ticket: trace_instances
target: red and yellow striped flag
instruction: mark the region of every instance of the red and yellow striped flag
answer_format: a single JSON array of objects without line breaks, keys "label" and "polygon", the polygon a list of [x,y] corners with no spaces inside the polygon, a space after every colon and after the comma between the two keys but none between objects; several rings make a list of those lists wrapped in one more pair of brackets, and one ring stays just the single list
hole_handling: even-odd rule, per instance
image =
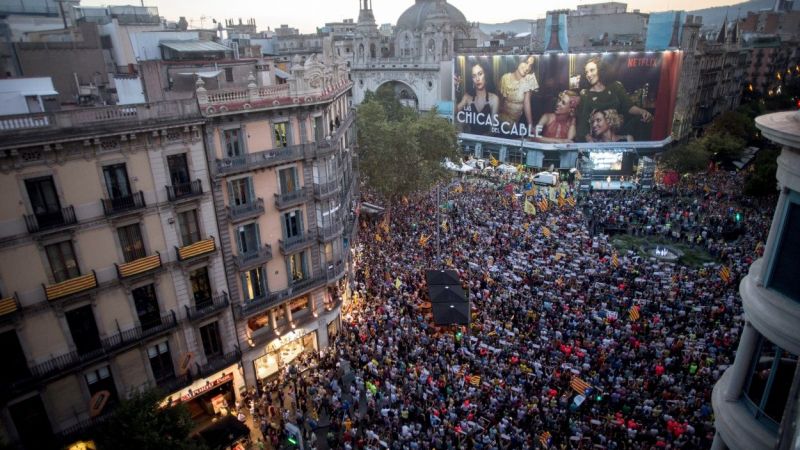
[{"label": "red and yellow striped flag", "polygon": [[558,202],[558,206],[563,208],[566,202],[563,196],[559,196],[557,202]]},{"label": "red and yellow striped flag", "polygon": [[730,269],[726,266],[722,266],[719,271],[719,274],[722,279],[725,283],[730,283],[731,279],[731,273]]},{"label": "red and yellow striped flag", "polygon": [[551,232],[549,229],[549,228],[543,226],[541,229],[542,234],[547,238],[548,238],[551,236]]},{"label": "red and yellow striped flag", "polygon": [[548,448],[550,444],[551,440],[551,433],[547,431],[544,431],[539,437],[539,441],[540,443],[543,447]]},{"label": "red and yellow striped flag", "polygon": [[631,321],[635,321],[639,319],[640,317],[640,309],[638,305],[632,305],[628,312],[629,318]]},{"label": "red and yellow striped flag", "polygon": [[375,241],[378,242],[382,242],[383,240],[380,234],[378,233],[376,233],[375,236]]},{"label": "red and yellow striped flag", "polygon": [[548,209],[548,202],[546,198],[541,200],[537,203],[537,205],[540,210],[544,211]]},{"label": "red and yellow striped flag", "polygon": [[570,383],[570,387],[576,392],[581,395],[587,395],[587,390],[591,388],[591,385],[586,382],[578,377],[576,376],[571,379]]},{"label": "red and yellow striped flag", "polygon": [[614,252],[611,259],[611,264],[616,268],[618,268],[620,264],[619,262],[618,255],[616,252]]},{"label": "red and yellow striped flag", "polygon": [[430,238],[430,236],[423,234],[420,237],[418,242],[419,246],[426,246]]},{"label": "red and yellow striped flag", "polygon": [[566,199],[567,202],[571,207],[575,207],[576,203],[576,200],[572,197],[570,197]]},{"label": "red and yellow striped flag", "polygon": [[480,386],[481,381],[481,377],[478,375],[473,375],[469,377],[469,383],[474,386],[476,387]]}]

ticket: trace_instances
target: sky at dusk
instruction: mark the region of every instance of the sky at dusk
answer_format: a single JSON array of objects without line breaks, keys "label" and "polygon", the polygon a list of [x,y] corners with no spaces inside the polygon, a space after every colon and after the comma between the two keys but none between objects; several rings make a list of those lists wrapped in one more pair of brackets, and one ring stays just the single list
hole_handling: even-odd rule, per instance
[{"label": "sky at dusk", "polygon": [[[185,16],[192,26],[201,27],[201,17],[205,17],[203,26],[210,28],[213,20],[255,18],[259,30],[273,29],[283,24],[298,28],[304,33],[314,32],[320,26],[327,22],[338,22],[349,17],[357,21],[360,0],[291,0],[287,1],[267,0],[143,0],[144,6],[158,6],[160,16],[176,21],[181,16]],[[552,3],[517,0],[450,0],[449,3],[460,9],[469,21],[485,23],[507,22],[516,19],[536,19],[544,17],[546,11],[554,9],[575,9],[578,4],[600,3],[595,2],[561,1]],[[639,8],[643,12],[674,10],[692,10],[733,4],[732,0],[635,0],[627,2],[629,12]],[[377,23],[394,23],[403,11],[413,4],[415,0],[372,0],[374,13]],[[142,0],[81,0],[81,5],[87,6],[139,4]]]}]

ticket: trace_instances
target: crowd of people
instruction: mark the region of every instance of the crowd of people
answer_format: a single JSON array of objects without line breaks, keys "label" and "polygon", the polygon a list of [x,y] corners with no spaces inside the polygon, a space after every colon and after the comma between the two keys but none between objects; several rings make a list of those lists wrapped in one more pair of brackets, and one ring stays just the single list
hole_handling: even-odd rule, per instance
[{"label": "crowd of people", "polygon": [[[343,329],[334,346],[303,379],[297,418],[310,431],[325,417],[324,446],[347,449],[494,449],[589,448],[608,449],[709,448],[714,435],[711,390],[725,368],[732,363],[742,322],[737,282],[757,255],[758,241],[765,241],[775,201],[750,202],[738,193],[741,174],[718,172],[697,180],[683,179],[677,186],[646,191],[567,193],[578,201],[551,202],[542,208],[543,191],[530,201],[538,211],[523,211],[524,184],[467,181],[445,186],[447,207],[440,211],[435,191],[389,205],[386,219],[362,221],[354,293],[359,305],[343,318]],[[624,223],[631,234],[660,235],[707,249],[718,261],[712,266],[692,267],[631,252],[616,252],[605,233],[592,234],[589,222],[606,223]],[[432,267],[456,269],[471,301],[472,313],[469,327],[443,328],[433,326],[424,272]],[[733,210],[744,213],[740,236],[728,236],[728,220]],[[323,445],[313,432],[308,434],[312,447]],[[723,265],[731,270],[727,281],[718,271]]]}]

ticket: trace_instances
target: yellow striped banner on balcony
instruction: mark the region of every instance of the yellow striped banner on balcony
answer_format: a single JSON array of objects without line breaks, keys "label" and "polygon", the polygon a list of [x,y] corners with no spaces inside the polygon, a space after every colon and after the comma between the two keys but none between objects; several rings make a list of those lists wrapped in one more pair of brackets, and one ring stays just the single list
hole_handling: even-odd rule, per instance
[{"label": "yellow striped banner on balcony", "polygon": [[198,256],[215,251],[216,250],[214,238],[210,236],[210,238],[196,242],[178,249],[178,257],[181,261]]},{"label": "yellow striped banner on balcony", "polygon": [[120,278],[125,278],[147,272],[159,268],[162,264],[160,255],[157,251],[156,254],[137,259],[127,263],[117,265],[118,274]]},{"label": "yellow striped banner on balcony", "polygon": [[4,316],[12,313],[17,311],[19,308],[17,300],[15,297],[10,297],[8,298],[0,299],[0,316]]},{"label": "yellow striped banner on balcony", "polygon": [[65,281],[47,286],[44,287],[47,300],[54,300],[97,287],[97,281],[95,272],[93,270],[91,273],[81,276],[75,277]]}]

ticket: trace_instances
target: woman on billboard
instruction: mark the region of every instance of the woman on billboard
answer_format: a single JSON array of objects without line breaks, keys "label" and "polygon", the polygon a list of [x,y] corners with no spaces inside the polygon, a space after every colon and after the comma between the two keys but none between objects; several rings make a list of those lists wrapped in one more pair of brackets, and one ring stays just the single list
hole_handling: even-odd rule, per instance
[{"label": "woman on billboard", "polygon": [[456,108],[456,113],[463,111],[473,114],[469,116],[475,118],[467,121],[468,125],[467,132],[484,135],[490,134],[492,125],[491,123],[498,112],[500,100],[496,94],[488,91],[487,82],[486,70],[479,62],[475,62],[471,69],[471,86],[468,84],[464,95]]},{"label": "woman on billboard", "polygon": [[603,77],[604,73],[600,57],[591,57],[584,66],[584,75],[589,87],[581,90],[581,99],[577,115],[577,135],[581,138],[590,134],[590,116],[594,110],[612,110],[638,116],[643,123],[649,123],[653,117],[650,112],[635,105],[630,99],[623,85],[618,81],[607,84]]},{"label": "woman on billboard", "polygon": [[558,96],[554,112],[543,114],[536,127],[542,127],[541,137],[534,138],[536,142],[549,143],[569,143],[574,141],[576,133],[576,112],[577,108],[580,103],[580,97],[578,93],[572,90],[563,90]]},{"label": "woman on billboard", "polygon": [[500,121],[513,125],[519,121],[523,113],[525,114],[525,124],[529,130],[532,128],[533,122],[530,100],[531,92],[537,90],[539,86],[536,77],[532,72],[534,67],[534,56],[527,56],[519,62],[516,69],[512,72],[507,73],[502,76],[500,82],[500,92],[502,99],[500,110]]},{"label": "woman on billboard", "polygon": [[589,123],[591,129],[590,133],[585,136],[586,142],[630,142],[634,140],[631,135],[619,135],[617,134],[623,123],[622,117],[615,109],[609,109],[605,110],[594,110],[590,115]]}]

